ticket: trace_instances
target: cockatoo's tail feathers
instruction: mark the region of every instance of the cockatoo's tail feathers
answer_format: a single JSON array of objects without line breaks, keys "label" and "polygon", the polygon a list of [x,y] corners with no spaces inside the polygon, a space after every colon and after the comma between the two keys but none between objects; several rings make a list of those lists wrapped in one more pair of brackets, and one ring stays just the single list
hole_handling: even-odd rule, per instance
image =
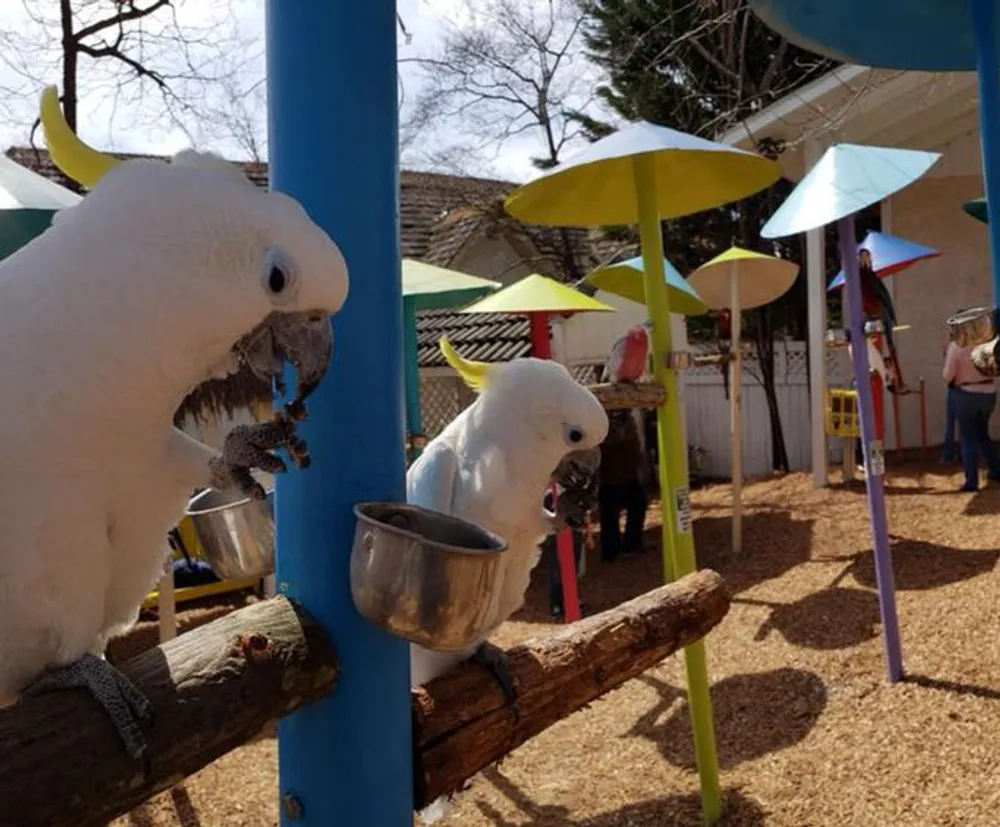
[{"label": "cockatoo's tail feathers", "polygon": [[55,164],[62,172],[88,189],[92,189],[103,176],[121,163],[118,159],[97,151],[81,141],[68,125],[59,103],[56,86],[48,86],[43,91],[40,104],[40,118],[50,156]]},{"label": "cockatoo's tail feathers", "polygon": [[467,360],[456,351],[446,336],[442,336],[439,343],[442,352],[449,365],[455,370],[470,389],[481,392],[487,385],[491,368],[490,364],[482,362]]}]

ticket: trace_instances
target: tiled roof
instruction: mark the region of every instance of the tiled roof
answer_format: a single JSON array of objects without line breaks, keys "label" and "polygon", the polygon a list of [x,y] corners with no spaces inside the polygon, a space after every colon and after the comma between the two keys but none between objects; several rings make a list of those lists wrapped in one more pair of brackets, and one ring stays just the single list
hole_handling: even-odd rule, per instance
[{"label": "tiled roof", "polygon": [[[531,262],[531,269],[562,278],[569,278],[560,252],[564,246],[558,229],[523,224],[511,218],[502,210],[502,198],[516,185],[510,182],[403,170],[400,176],[401,255],[445,267],[449,266],[464,245],[477,233],[491,235],[502,232],[526,242],[527,254],[537,258]],[[437,346],[438,337],[445,331],[466,357],[483,361],[503,361],[530,353],[527,319],[499,314],[468,316],[449,311],[420,311],[418,328],[421,332],[420,365],[424,367],[445,365]],[[27,147],[13,147],[6,152],[11,159],[75,191],[80,189],[55,167],[46,150]],[[565,231],[574,250],[578,274],[582,274],[598,264],[610,251],[592,241],[588,230],[570,229]],[[243,162],[238,164],[251,181],[264,189],[268,184],[267,164]],[[113,152],[119,158],[158,157]]]},{"label": "tiled roof", "polygon": [[421,367],[445,367],[446,362],[439,348],[439,339],[445,333],[463,357],[476,361],[499,362],[529,355],[531,350],[529,324],[526,317],[509,314],[464,314],[449,310],[426,310],[418,314],[418,360]]}]

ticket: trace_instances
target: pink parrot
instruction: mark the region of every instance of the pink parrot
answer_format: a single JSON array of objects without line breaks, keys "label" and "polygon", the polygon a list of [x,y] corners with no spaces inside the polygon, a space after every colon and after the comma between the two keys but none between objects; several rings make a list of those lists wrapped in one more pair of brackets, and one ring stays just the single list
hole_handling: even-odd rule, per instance
[{"label": "pink parrot", "polygon": [[650,346],[650,331],[651,323],[647,321],[631,328],[613,344],[610,355],[603,372],[602,381],[615,383],[620,382],[638,382],[647,371]]}]

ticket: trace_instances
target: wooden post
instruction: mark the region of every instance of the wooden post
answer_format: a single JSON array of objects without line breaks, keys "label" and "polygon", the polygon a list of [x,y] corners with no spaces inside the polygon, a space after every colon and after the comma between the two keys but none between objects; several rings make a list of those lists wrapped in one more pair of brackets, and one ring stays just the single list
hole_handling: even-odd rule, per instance
[{"label": "wooden post", "polygon": [[737,555],[741,551],[742,487],[742,446],[741,433],[742,429],[741,388],[741,380],[742,368],[740,347],[742,315],[737,281],[735,273],[730,273],[730,309],[731,317],[730,362],[731,452],[732,500],[732,552]]},{"label": "wooden post", "polygon": [[856,463],[855,459],[856,439],[852,437],[845,437],[841,439],[842,449],[842,465],[844,480],[846,482],[850,482],[854,480],[855,476]]},{"label": "wooden post", "polygon": [[[817,227],[806,232],[806,260],[808,317],[811,456],[813,483],[816,488],[826,487],[828,480],[826,437],[824,423],[824,403],[827,386],[827,355],[823,340],[827,329],[826,306],[825,227]],[[816,137],[805,141],[806,169],[810,168],[821,158],[825,149]]]},{"label": "wooden post", "polygon": [[925,381],[923,377],[920,377],[919,382],[920,406],[921,438],[921,445],[922,449],[926,450],[928,446],[927,439],[926,412]]},{"label": "wooden post", "polygon": [[159,640],[163,643],[174,638],[177,630],[176,615],[176,599],[172,556],[168,556],[164,569],[164,573],[159,580],[157,598],[159,621]]},{"label": "wooden post", "polygon": [[893,431],[894,439],[893,447],[898,450],[902,447],[901,427],[900,414],[899,399],[898,395],[892,394]]}]

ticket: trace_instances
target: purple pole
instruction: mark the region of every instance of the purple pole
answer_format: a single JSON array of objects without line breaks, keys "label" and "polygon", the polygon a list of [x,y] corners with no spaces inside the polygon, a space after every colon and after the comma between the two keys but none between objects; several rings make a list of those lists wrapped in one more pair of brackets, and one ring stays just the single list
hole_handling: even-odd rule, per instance
[{"label": "purple pole", "polygon": [[845,285],[851,322],[850,335],[853,368],[856,379],[866,479],[866,488],[874,553],[874,559],[888,678],[891,683],[903,678],[902,660],[891,555],[889,548],[884,486],[884,469],[883,446],[875,437],[872,390],[869,378],[869,365],[857,255],[857,244],[855,236],[855,220],[853,214],[837,221],[841,262],[845,275]]}]

